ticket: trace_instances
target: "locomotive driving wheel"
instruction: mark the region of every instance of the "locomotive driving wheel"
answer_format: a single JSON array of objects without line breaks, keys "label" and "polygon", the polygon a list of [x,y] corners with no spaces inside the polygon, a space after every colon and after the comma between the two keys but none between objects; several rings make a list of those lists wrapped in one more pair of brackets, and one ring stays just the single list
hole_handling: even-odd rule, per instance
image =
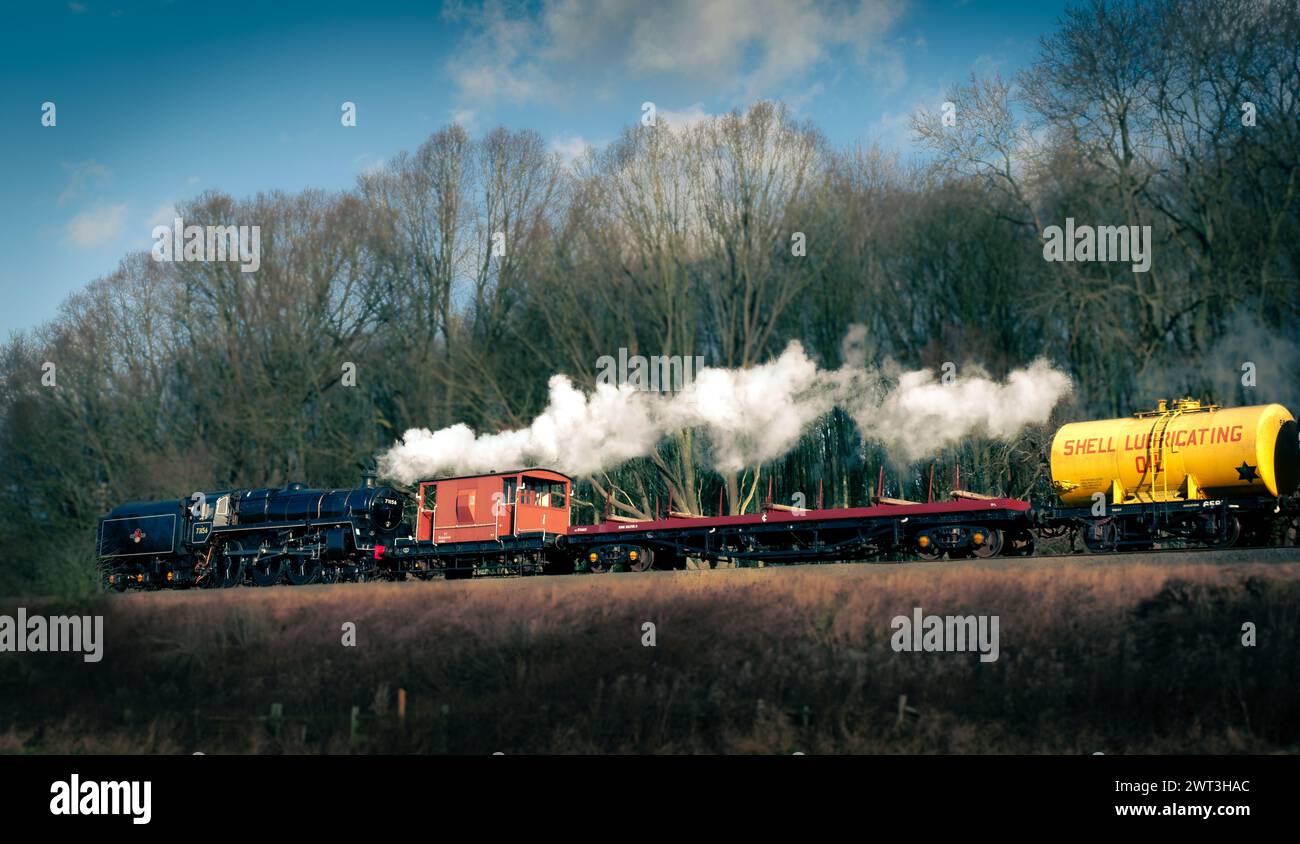
[{"label": "locomotive driving wheel", "polygon": [[284,575],[286,567],[283,556],[269,548],[268,544],[264,542],[261,546],[258,554],[249,565],[250,574],[254,584],[258,586],[270,586],[279,583]]},{"label": "locomotive driving wheel", "polygon": [[306,585],[321,579],[322,573],[322,566],[320,560],[307,557],[295,557],[285,567],[288,580],[293,586]]},{"label": "locomotive driving wheel", "polygon": [[243,584],[245,571],[244,558],[239,553],[243,551],[243,547],[239,540],[232,539],[226,541],[219,552],[211,562],[212,569],[211,573],[212,583],[216,588],[230,588]]}]

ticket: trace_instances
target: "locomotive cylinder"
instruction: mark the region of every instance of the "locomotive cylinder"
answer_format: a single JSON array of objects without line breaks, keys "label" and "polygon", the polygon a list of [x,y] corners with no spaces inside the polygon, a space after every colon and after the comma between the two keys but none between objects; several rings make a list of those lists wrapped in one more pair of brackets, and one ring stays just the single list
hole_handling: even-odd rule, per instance
[{"label": "locomotive cylinder", "polygon": [[1135,414],[1133,418],[1071,423],[1060,428],[1053,441],[1051,453],[1052,485],[1065,506],[1092,505],[1094,493],[1102,493],[1110,503],[1187,500],[1247,496],[1285,496],[1294,492],[1300,479],[1300,445],[1295,418],[1281,405],[1274,404],[1223,409],[1188,399],[1170,403],[1162,401],[1155,411]]}]

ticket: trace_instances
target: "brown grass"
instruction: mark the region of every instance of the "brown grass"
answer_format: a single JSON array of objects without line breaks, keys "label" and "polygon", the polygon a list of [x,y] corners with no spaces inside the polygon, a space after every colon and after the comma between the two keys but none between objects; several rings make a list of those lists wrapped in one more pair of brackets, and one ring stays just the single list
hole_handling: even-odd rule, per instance
[{"label": "brown grass", "polygon": [[[668,753],[1268,752],[1297,750],[1300,709],[1300,564],[1211,566],[1035,562],[1003,567],[840,566],[174,593],[105,596],[92,605],[107,614],[105,659],[88,665],[75,655],[0,654],[0,752],[171,752]],[[985,665],[973,654],[894,653],[889,620],[917,606],[936,614],[995,614],[1001,616],[1001,659]],[[1258,647],[1241,646],[1241,624],[1258,625]],[[356,623],[358,647],[341,646],[341,624]],[[657,647],[641,646],[641,624],[657,625]],[[396,718],[396,689],[409,695],[405,721]],[[271,703],[283,704],[283,720],[268,720]],[[352,707],[361,709],[356,735],[352,730]],[[915,712],[898,715],[900,695]]]}]

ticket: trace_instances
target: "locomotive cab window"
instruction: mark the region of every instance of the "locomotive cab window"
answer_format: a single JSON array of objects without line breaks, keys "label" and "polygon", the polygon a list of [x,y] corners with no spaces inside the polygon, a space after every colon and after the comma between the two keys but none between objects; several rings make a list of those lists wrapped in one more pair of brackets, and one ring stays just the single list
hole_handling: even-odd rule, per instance
[{"label": "locomotive cab window", "polygon": [[224,526],[229,523],[230,499],[229,494],[218,497],[215,509],[214,522],[214,526]]}]

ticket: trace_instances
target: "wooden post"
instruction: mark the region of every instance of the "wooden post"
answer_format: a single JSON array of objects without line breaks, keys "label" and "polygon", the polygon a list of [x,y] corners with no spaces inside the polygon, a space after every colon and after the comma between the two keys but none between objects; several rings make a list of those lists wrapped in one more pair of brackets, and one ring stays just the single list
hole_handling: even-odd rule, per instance
[{"label": "wooden post", "polygon": [[270,710],[269,721],[273,734],[277,736],[279,735],[283,710],[282,703],[271,703]]},{"label": "wooden post", "polygon": [[823,479],[819,478],[818,493],[818,508],[819,510],[823,508]]},{"label": "wooden post", "polygon": [[932,463],[929,474],[928,491],[928,503],[933,503],[933,483],[934,467]]},{"label": "wooden post", "polygon": [[397,708],[399,721],[404,723],[406,715],[407,701],[407,694],[404,688],[397,689]]},{"label": "wooden post", "polygon": [[904,724],[909,716],[915,716],[919,715],[919,710],[915,707],[907,705],[907,695],[900,695],[898,703],[896,726],[901,728]]},{"label": "wooden post", "polygon": [[724,515],[723,508],[723,495],[725,487],[725,484],[720,485],[719,493],[718,516]]},{"label": "wooden post", "polygon": [[351,710],[350,729],[350,742],[355,742],[357,736],[359,731],[359,721],[360,707],[354,705]]}]

